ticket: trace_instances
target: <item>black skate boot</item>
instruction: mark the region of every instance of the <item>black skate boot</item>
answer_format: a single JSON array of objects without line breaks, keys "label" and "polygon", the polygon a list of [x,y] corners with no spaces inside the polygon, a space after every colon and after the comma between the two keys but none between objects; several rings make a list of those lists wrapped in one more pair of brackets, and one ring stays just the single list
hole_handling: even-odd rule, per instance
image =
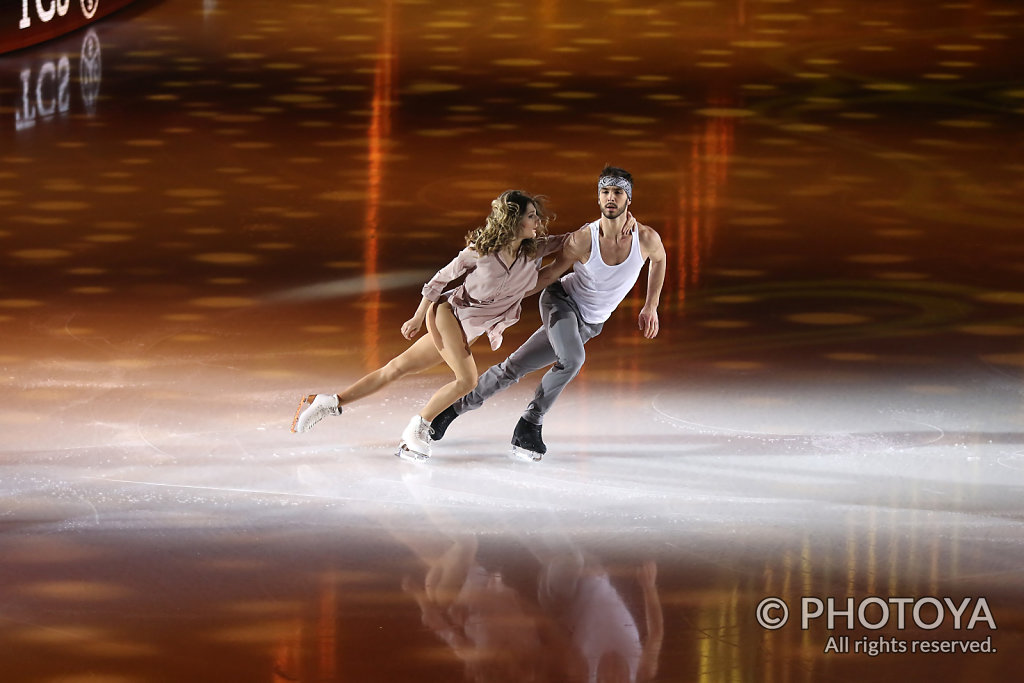
[{"label": "black skate boot", "polygon": [[432,420],[431,425],[432,432],[431,441],[440,441],[443,437],[448,427],[453,420],[458,417],[453,404],[445,409],[436,417]]},{"label": "black skate boot", "polygon": [[510,454],[514,459],[532,462],[539,462],[547,451],[541,435],[542,425],[534,425],[521,417],[515,428],[512,440],[512,450]]}]

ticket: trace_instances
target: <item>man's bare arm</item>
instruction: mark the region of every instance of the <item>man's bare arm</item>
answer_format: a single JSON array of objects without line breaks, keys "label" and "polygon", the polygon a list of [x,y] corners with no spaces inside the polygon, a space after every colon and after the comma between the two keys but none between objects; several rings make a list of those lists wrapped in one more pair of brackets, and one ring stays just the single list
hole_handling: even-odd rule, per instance
[{"label": "man's bare arm", "polygon": [[645,304],[639,316],[638,325],[645,338],[652,339],[657,336],[660,326],[657,310],[659,304],[667,267],[667,256],[661,239],[657,232],[646,226],[642,226],[640,236],[642,249],[647,252],[650,260]]},{"label": "man's bare arm", "polygon": [[582,242],[581,231],[577,230],[569,235],[562,248],[557,254],[553,262],[540,270],[537,284],[524,296],[530,296],[542,290],[557,280],[578,260]]}]

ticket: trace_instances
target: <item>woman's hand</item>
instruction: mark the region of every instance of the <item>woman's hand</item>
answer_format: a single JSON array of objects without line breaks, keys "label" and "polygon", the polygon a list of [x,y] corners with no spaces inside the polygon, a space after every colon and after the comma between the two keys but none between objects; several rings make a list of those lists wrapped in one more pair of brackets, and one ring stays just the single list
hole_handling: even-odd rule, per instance
[{"label": "woman's hand", "polygon": [[406,339],[411,340],[417,336],[423,324],[423,319],[415,316],[402,324],[401,333]]},{"label": "woman's hand", "polygon": [[627,219],[623,225],[620,234],[620,236],[624,238],[631,235],[637,226],[637,222],[634,216],[629,212],[627,212]]}]

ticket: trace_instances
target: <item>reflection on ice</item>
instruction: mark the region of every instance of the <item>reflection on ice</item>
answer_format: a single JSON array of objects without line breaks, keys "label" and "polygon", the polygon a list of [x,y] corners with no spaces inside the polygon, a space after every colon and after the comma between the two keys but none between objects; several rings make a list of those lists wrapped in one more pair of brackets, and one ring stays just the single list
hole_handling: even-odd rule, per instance
[{"label": "reflection on ice", "polygon": [[[58,115],[64,116],[73,113],[72,92],[72,56],[65,53],[53,59],[38,62],[27,68],[22,69],[20,76],[21,87],[17,106],[15,110],[15,128],[20,131],[34,127],[40,121],[44,121]],[[80,53],[77,57],[79,89],[82,106],[87,114],[94,114],[102,78],[101,42],[95,29],[90,29],[83,36]]]},{"label": "reflection on ice", "polygon": [[[696,680],[706,671],[768,672],[776,680],[813,679],[834,671],[839,681],[858,678],[863,661],[822,661],[818,634],[791,629],[767,635],[752,617],[756,602],[771,594],[796,602],[801,595],[985,595],[1000,626],[1012,623],[1019,600],[1019,485],[1008,474],[1022,449],[1010,384],[963,382],[975,410],[954,412],[950,393],[918,394],[898,412],[882,412],[879,396],[899,393],[892,383],[859,392],[826,392],[813,382],[691,379],[685,387],[657,377],[630,389],[611,379],[590,378],[565,401],[577,420],[552,421],[545,460],[531,465],[506,459],[508,432],[529,387],[514,387],[446,435],[427,467],[415,467],[392,456],[393,441],[417,392],[429,390],[430,378],[415,379],[297,441],[287,430],[294,393],[292,376],[261,375],[277,354],[233,353],[222,345],[217,355],[151,355],[113,371],[101,363],[23,365],[5,415],[46,415],[54,430],[32,421],[8,425],[3,483],[8,531],[0,540],[8,592],[0,638],[19,645],[13,671],[51,671],[39,663],[55,644],[40,634],[61,632],[61,667],[84,670],[95,652],[156,652],[122,669],[150,681],[154,665],[187,679],[200,662],[161,653],[218,649],[217,666],[192,680],[253,680],[270,675],[298,680],[583,681],[596,671],[620,681]],[[72,409],[53,401],[56,375],[75,383]],[[995,646],[1013,652],[1009,626]],[[909,428],[902,418],[911,415],[934,428]],[[598,368],[609,360],[599,351],[592,360]]]},{"label": "reflection on ice", "polygon": [[402,590],[414,598],[420,609],[422,623],[444,643],[465,667],[465,680],[482,683],[493,681],[607,681],[611,683],[641,683],[655,677],[664,635],[663,617],[656,584],[657,564],[650,560],[632,569],[643,596],[639,616],[635,617],[600,561],[568,541],[553,546],[535,539],[529,570],[537,573],[520,588],[508,584],[500,568],[486,566],[479,552],[479,538],[471,535],[454,538],[438,555],[425,549],[423,536],[413,542],[426,571],[421,583],[411,577],[403,580]]}]

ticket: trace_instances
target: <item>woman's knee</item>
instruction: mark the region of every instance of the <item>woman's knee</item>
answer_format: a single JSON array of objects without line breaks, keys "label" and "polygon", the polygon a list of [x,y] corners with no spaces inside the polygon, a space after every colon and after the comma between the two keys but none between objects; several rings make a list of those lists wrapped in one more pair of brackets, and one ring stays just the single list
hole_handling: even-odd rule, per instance
[{"label": "woman's knee", "polygon": [[455,381],[455,388],[462,397],[470,393],[475,389],[477,382],[477,377],[457,377]]},{"label": "woman's knee", "polygon": [[415,366],[414,359],[408,358],[403,354],[393,359],[384,366],[381,371],[384,375],[385,379],[392,381],[402,378],[419,370],[419,368]]},{"label": "woman's knee", "polygon": [[402,366],[398,359],[394,359],[385,365],[380,371],[384,379],[390,382],[399,379],[408,373],[403,370]]}]

